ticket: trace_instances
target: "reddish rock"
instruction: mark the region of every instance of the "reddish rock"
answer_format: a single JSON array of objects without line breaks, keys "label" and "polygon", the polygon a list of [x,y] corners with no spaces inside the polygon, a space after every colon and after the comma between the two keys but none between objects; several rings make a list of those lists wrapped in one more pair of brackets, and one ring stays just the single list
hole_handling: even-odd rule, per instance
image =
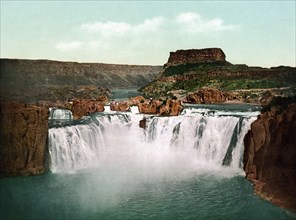
[{"label": "reddish rock", "polygon": [[222,50],[223,49],[217,48],[208,48],[206,49],[196,49],[182,50],[178,50],[175,52],[170,52],[170,55],[168,61],[165,65],[165,66],[169,66],[187,63],[191,63],[210,62],[225,61],[226,56]]},{"label": "reddish rock", "polygon": [[137,105],[141,103],[147,102],[149,100],[147,100],[142,96],[137,96],[135,97],[131,97],[129,100],[129,104],[132,105]]},{"label": "reddish rock", "polygon": [[148,102],[146,102],[138,104],[139,112],[145,114],[157,114],[163,116],[175,116],[179,115],[183,108],[180,100],[169,99],[161,101],[162,100],[151,100]]},{"label": "reddish rock", "polygon": [[71,110],[73,114],[73,118],[75,119],[79,119],[84,116],[90,113],[97,112],[103,112],[104,110],[104,104],[101,102],[95,100],[83,99],[76,99],[73,101],[73,105]]},{"label": "reddish rock", "polygon": [[48,130],[48,122],[49,112],[47,108],[27,104],[13,103],[1,103],[0,106],[0,159],[0,176],[32,175],[37,175],[43,173],[45,169],[45,153]]},{"label": "reddish rock", "polygon": [[200,104],[207,104],[218,103],[222,103],[232,98],[230,94],[222,91],[218,89],[212,88],[207,88],[203,87],[205,88],[201,88],[196,92],[189,94],[186,96],[184,101],[189,103]]},{"label": "reddish rock", "polygon": [[111,111],[116,111],[125,112],[130,111],[130,107],[129,103],[128,103],[124,101],[115,101],[111,103],[110,106]]},{"label": "reddish rock", "polygon": [[244,169],[246,173],[246,177],[254,183],[254,191],[260,196],[280,206],[296,211],[296,134],[296,103],[289,105],[285,111],[280,114],[273,109],[260,115],[256,121],[252,123],[250,130],[245,137],[244,142],[245,147],[244,156]]},{"label": "reddish rock", "polygon": [[95,100],[100,102],[102,102],[100,103],[107,104],[109,102],[109,98],[105,95],[102,95],[100,96]]},{"label": "reddish rock", "polygon": [[158,100],[151,100],[148,102],[140,103],[138,104],[139,112],[145,114],[158,114],[159,112],[159,107],[162,103],[162,101]]}]

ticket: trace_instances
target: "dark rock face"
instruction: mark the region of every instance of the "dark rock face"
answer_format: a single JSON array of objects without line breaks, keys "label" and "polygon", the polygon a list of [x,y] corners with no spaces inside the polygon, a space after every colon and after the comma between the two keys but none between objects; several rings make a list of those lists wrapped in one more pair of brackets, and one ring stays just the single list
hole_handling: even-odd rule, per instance
[{"label": "dark rock face", "polygon": [[254,190],[259,196],[272,202],[280,206],[296,211],[296,134],[296,103],[289,105],[285,111],[280,114],[276,112],[276,109],[273,109],[260,115],[256,121],[251,124],[251,129],[247,134],[244,140],[245,147],[244,158],[244,169],[246,173],[246,177],[254,183]]},{"label": "dark rock face", "polygon": [[90,113],[97,112],[103,112],[104,110],[104,104],[101,102],[96,100],[82,99],[75,99],[73,102],[73,104],[71,110],[73,114],[73,118],[75,119],[79,119],[86,115]]},{"label": "dark rock face", "polygon": [[206,49],[196,49],[182,50],[178,50],[175,52],[170,52],[170,56],[166,65],[164,66],[179,65],[177,64],[188,63],[193,63],[210,62],[225,61],[226,56],[225,55],[223,51],[219,48],[208,48]]},{"label": "dark rock face", "polygon": [[232,99],[231,95],[218,89],[210,88],[202,88],[197,91],[198,92],[188,94],[183,101],[196,104],[207,104],[218,103],[222,103],[228,100]]},{"label": "dark rock face", "polygon": [[24,104],[16,103],[1,103],[0,106],[0,150],[0,176],[32,175],[37,175],[43,173],[45,169],[45,154],[48,129],[48,119],[49,113],[47,108]]}]

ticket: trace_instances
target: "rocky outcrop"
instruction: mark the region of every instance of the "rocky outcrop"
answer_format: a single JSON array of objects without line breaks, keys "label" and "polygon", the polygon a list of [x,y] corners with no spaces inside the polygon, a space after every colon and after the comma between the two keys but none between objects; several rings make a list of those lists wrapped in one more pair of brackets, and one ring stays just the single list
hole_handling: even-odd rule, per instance
[{"label": "rocky outcrop", "polygon": [[32,175],[37,175],[43,173],[45,169],[45,154],[48,129],[48,119],[49,113],[47,108],[24,104],[16,103],[1,103],[0,106],[0,150],[0,176]]},{"label": "rocky outcrop", "polygon": [[178,50],[175,52],[170,52],[170,55],[168,61],[165,65],[165,66],[169,66],[181,64],[186,63],[202,63],[206,62],[206,63],[210,62],[225,61],[226,56],[225,55],[223,51],[219,48],[208,48],[204,49],[196,49],[182,50]]},{"label": "rocky outcrop", "polygon": [[185,98],[184,101],[185,102],[197,104],[207,104],[218,103],[222,103],[228,100],[231,100],[232,98],[231,94],[224,92],[218,89],[212,88],[201,88],[196,92],[188,94]]},{"label": "rocky outcrop", "polygon": [[246,173],[246,177],[253,182],[255,192],[260,196],[280,206],[296,211],[296,134],[296,103],[289,105],[282,113],[278,113],[276,108],[273,107],[271,110],[260,115],[256,121],[252,123],[251,128],[245,137],[244,142],[245,147],[244,158],[244,169]]},{"label": "rocky outcrop", "polygon": [[183,108],[180,100],[171,99],[168,99],[164,100],[150,100],[143,103],[140,103],[138,104],[139,112],[145,114],[156,114],[162,116],[175,116],[179,115]]},{"label": "rocky outcrop", "polygon": [[130,111],[130,104],[128,102],[124,101],[115,101],[110,103],[110,107],[111,111],[116,111],[125,112]]},{"label": "rocky outcrop", "polygon": [[141,103],[144,103],[146,99],[142,96],[135,96],[137,97],[133,97],[129,98],[129,104],[132,105],[137,105]]},{"label": "rocky outcrop", "polygon": [[71,110],[73,114],[73,118],[75,119],[79,119],[86,115],[90,113],[99,112],[103,112],[104,110],[104,104],[101,102],[96,100],[82,99],[75,99],[73,102],[73,104]]}]

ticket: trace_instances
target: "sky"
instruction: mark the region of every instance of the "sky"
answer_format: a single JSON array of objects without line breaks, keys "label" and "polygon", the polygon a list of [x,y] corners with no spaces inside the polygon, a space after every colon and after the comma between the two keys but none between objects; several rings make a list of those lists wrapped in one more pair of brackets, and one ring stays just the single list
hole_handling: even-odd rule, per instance
[{"label": "sky", "polygon": [[269,67],[283,65],[295,67],[296,41],[296,0],[248,1],[111,1],[27,1],[1,0],[0,52],[1,58],[44,59],[66,61],[148,65],[162,65],[168,61],[169,52],[181,49],[197,49],[213,47],[220,47],[226,55],[226,59],[233,64],[246,64],[250,66],[256,66]]}]

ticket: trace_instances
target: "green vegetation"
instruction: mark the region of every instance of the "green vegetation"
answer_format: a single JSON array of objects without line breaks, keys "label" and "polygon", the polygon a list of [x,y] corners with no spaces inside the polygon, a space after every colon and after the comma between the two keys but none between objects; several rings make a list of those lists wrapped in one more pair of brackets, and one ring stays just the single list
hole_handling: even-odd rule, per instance
[{"label": "green vegetation", "polygon": [[224,80],[220,80],[220,88],[227,91],[245,89],[257,89],[276,88],[283,87],[284,85],[284,83],[279,81],[274,81],[262,79],[261,80],[247,79],[243,78],[245,79]]},{"label": "green vegetation", "polygon": [[166,67],[164,71],[163,76],[167,77],[169,76],[180,75],[190,72],[203,73],[209,70],[220,68],[221,69],[228,67],[226,66],[231,66],[231,64],[227,62],[223,61],[219,61],[221,62],[203,63],[191,63],[181,64],[174,66],[170,66]]}]

